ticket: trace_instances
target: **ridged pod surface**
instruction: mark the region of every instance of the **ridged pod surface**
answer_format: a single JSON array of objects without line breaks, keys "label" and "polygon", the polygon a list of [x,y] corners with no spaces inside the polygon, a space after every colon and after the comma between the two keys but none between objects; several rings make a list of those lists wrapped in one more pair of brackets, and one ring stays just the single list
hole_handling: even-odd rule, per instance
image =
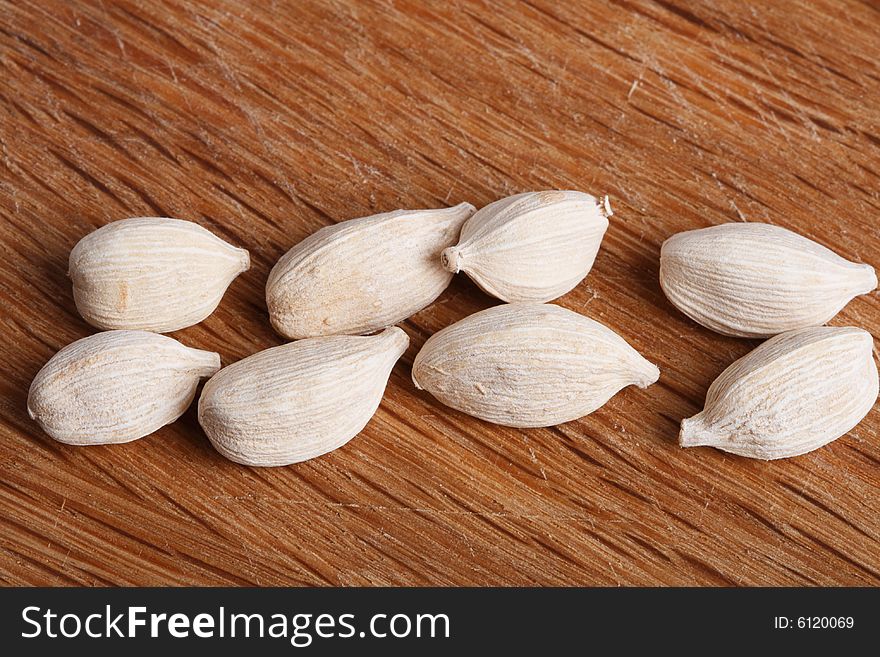
[{"label": "ridged pod surface", "polygon": [[259,352],[223,369],[206,383],[199,402],[199,421],[215,448],[231,461],[254,466],[282,466],[313,458],[341,447],[361,431],[374,414],[383,395],[392,367],[408,346],[408,337],[400,328],[392,327],[374,336],[334,336],[301,340]]},{"label": "ridged pod surface", "polygon": [[37,374],[31,385],[27,402],[28,413],[54,440],[73,445],[91,445],[125,443],[141,438],[174,421],[188,408],[195,394],[199,379],[215,374],[220,369],[220,356],[216,353],[186,347],[172,338],[145,331],[118,330],[100,333],[75,341],[55,354]]},{"label": "ridged pod surface", "polygon": [[877,287],[877,275],[870,265],[849,262],[816,242],[781,227],[762,223],[730,223],[673,235],[663,245],[661,251],[660,284],[670,302],[695,321],[722,334],[739,337],[769,337],[786,331],[821,325],[830,320],[855,296],[869,292]]},{"label": "ridged pod surface", "polygon": [[704,410],[693,417],[682,421],[680,443],[683,447],[710,446],[742,456],[767,460],[797,456],[814,450],[849,432],[871,410],[878,396],[878,371],[873,356],[873,337],[862,329],[845,327],[815,327],[780,334],[764,343],[726,369],[709,388]]},{"label": "ridged pod surface", "polygon": [[283,337],[293,339],[342,334],[365,334],[394,325],[408,318],[431,303],[446,289],[453,276],[440,265],[439,257],[442,250],[455,242],[465,221],[476,210],[471,204],[463,203],[450,208],[422,210],[401,210],[347,221],[320,229],[287,252],[272,269],[266,285],[266,299],[272,325]]},{"label": "ridged pod surface", "polygon": [[417,388],[426,390],[446,405],[489,422],[516,427],[545,427],[576,419],[595,411],[622,388],[632,384],[645,388],[659,378],[659,369],[646,360],[618,335],[600,323],[558,306],[539,304],[511,304],[494,307],[470,316],[442,330],[429,338],[415,359],[412,376]]},{"label": "ridged pod surface", "polygon": [[601,202],[591,195],[580,192],[552,190],[520,194],[499,200],[479,210],[464,224],[458,244],[445,250],[441,256],[443,266],[452,273],[463,271],[486,293],[508,302],[545,302],[555,299],[569,291],[585,278],[592,267],[612,213],[606,196]]},{"label": "ridged pod surface", "polygon": [[192,222],[169,218],[149,217],[119,220],[106,225],[84,237],[74,246],[69,259],[69,275],[72,279],[75,302],[82,317],[92,325],[102,329],[139,329],[163,333],[187,327],[202,321],[215,310],[232,280],[251,266],[248,252],[225,242],[206,229]]}]

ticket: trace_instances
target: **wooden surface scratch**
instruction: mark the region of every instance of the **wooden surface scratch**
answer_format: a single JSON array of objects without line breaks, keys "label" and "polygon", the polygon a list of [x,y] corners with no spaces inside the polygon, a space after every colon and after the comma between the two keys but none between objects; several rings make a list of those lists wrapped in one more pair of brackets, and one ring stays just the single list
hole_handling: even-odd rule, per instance
[{"label": "wooden surface scratch", "polygon": [[[694,324],[669,305],[657,284],[660,243],[675,232],[730,221],[767,221],[794,229],[851,259],[880,266],[880,12],[875,2],[825,0],[765,2],[658,0],[483,2],[284,2],[85,0],[0,0],[0,450],[0,581],[9,584],[312,584],[877,585],[880,581],[880,412],[875,408],[851,434],[812,454],[782,462],[755,462],[707,449],[680,450],[675,443],[679,421],[699,410],[710,381],[757,343],[719,336]],[[57,349],[94,331],[77,315],[66,271],[68,252],[83,235],[112,220],[132,216],[171,216],[192,220],[251,252],[253,268],[234,282],[215,313],[201,324],[173,334],[188,346],[219,351],[226,364],[281,342],[268,325],[263,289],[270,266],[293,244],[329,223],[388,210],[489,202],[519,191],[563,188],[610,195],[615,213],[590,277],[558,303],[608,324],[662,370],[661,382],[645,390],[627,389],[589,417],[544,431],[494,427],[443,407],[409,381],[412,358],[431,333],[495,302],[460,275],[433,306],[403,324],[413,343],[392,374],[384,402],[362,435],[331,455],[292,467],[258,470],[229,463],[210,447],[191,410],[178,422],[130,445],[75,449],[52,442],[27,417],[24,400],[32,377]],[[880,333],[880,294],[854,300],[833,322]]]}]

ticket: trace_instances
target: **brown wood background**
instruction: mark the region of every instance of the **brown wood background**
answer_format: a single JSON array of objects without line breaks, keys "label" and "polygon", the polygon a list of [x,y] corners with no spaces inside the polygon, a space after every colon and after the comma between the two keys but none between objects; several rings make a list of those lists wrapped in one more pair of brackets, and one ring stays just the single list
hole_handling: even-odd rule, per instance
[{"label": "brown wood background", "polygon": [[[818,452],[783,462],[754,462],[705,448],[683,451],[675,444],[679,420],[696,412],[713,377],[757,343],[719,336],[687,320],[667,303],[657,284],[659,244],[676,231],[743,219],[767,221],[795,229],[853,259],[880,266],[880,4],[871,1],[797,0],[770,2],[655,0],[488,2],[173,2],[0,0],[0,391],[0,578],[5,584],[277,584],[399,585],[626,584],[735,585],[880,583],[880,412],[876,408],[852,433]],[[76,313],[66,272],[68,251],[89,230],[127,216],[162,215],[194,220],[252,253],[253,268],[234,282],[217,311],[203,323],[173,335],[188,345],[220,352],[226,364],[281,342],[269,327],[262,290],[270,267],[290,246],[327,223],[404,207],[437,207],[467,200],[479,206],[515,192],[565,187],[611,196],[616,212],[591,275],[558,303],[607,323],[663,369],[661,381],[645,391],[626,389],[594,415],[556,428],[524,431],[491,426],[443,407],[409,382],[412,357],[431,333],[494,302],[461,276],[436,303],[404,324],[413,344],[392,375],[384,402],[365,431],[341,450],[311,462],[278,469],[248,469],[223,460],[200,431],[193,411],[155,435],[126,446],[74,448],[54,443],[25,416],[26,391],[37,370],[62,346],[93,331]],[[880,334],[880,294],[854,300],[835,320]]]}]

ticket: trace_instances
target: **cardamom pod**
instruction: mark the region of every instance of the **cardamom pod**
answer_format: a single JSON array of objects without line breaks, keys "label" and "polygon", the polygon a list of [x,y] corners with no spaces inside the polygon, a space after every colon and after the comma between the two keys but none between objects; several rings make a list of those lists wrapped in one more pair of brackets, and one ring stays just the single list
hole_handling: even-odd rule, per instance
[{"label": "cardamom pod", "polygon": [[612,213],[606,196],[601,202],[592,196],[581,192],[553,190],[520,194],[496,201],[476,212],[465,224],[458,244],[443,251],[440,258],[445,269],[455,274],[462,270],[486,293],[508,302],[546,302],[562,296],[584,279],[591,269]]},{"label": "cardamom pod", "polygon": [[618,335],[600,323],[558,306],[520,303],[494,307],[474,314],[440,331],[427,340],[414,362],[412,376],[417,388],[426,390],[446,405],[489,422],[516,427],[541,427],[555,425],[587,415],[601,406],[619,390],[631,384],[644,388],[659,379],[659,369],[646,360]]},{"label": "cardamom pod", "polygon": [[833,318],[853,297],[875,290],[878,283],[875,271],[870,265],[850,262],[815,242],[784,228],[762,223],[730,223],[681,233],[668,239],[661,248],[660,284],[670,302],[689,317],[706,327],[728,336],[765,338],[790,330],[821,325]]},{"label": "cardamom pod", "polygon": [[392,367],[408,346],[408,337],[400,328],[392,327],[374,336],[334,336],[301,340],[265,350],[226,367],[206,383],[199,402],[198,419],[215,448],[232,461],[253,466],[278,466],[291,464],[320,456],[344,445],[361,431],[374,414],[383,395]]},{"label": "cardamom pod", "polygon": [[92,445],[125,443],[141,438],[174,421],[187,409],[193,398],[200,378],[214,375],[220,368],[220,354],[187,347],[172,338],[145,331],[114,330],[97,334],[75,341],[55,354],[37,374],[31,385],[27,401],[28,413],[51,437],[61,442],[74,445]]},{"label": "cardamom pod", "polygon": [[878,371],[873,356],[873,337],[863,329],[844,327],[814,327],[783,333],[767,341],[726,369],[709,388],[704,410],[681,424],[680,443],[682,447],[709,446],[746,457],[767,460],[797,456],[814,450],[850,432],[872,408],[878,396]]},{"label": "cardamom pod", "polygon": [[457,239],[463,223],[476,209],[470,204],[464,203],[450,208],[422,210],[401,210],[347,221],[320,229],[287,252],[272,269],[266,287],[266,299],[272,325],[278,333],[290,340],[338,334],[365,334],[394,325],[408,318],[431,303],[446,289],[453,276],[439,264],[439,253]]},{"label": "cardamom pod", "polygon": [[124,219],[107,224],[80,240],[70,253],[69,268],[76,305],[83,319],[100,329],[141,329],[162,333],[177,330],[200,322],[214,311],[232,280],[251,266],[247,250],[233,247],[196,223],[170,218],[149,217]]}]

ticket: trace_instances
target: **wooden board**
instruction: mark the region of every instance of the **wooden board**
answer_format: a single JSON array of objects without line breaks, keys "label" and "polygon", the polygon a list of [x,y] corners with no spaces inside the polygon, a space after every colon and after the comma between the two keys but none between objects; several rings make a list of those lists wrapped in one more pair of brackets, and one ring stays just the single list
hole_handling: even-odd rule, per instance
[{"label": "wooden board", "polygon": [[[692,323],[668,304],[658,285],[658,247],[674,232],[737,220],[767,221],[792,228],[852,259],[880,266],[880,7],[873,1],[795,0],[759,3],[650,0],[491,2],[176,2],[0,1],[0,328],[0,578],[5,584],[506,585],[875,585],[880,583],[880,412],[875,408],[851,434],[812,454],[782,462],[755,462],[709,449],[681,450],[676,443],[679,421],[700,409],[709,382],[757,342],[723,337]],[[191,409],[179,422],[126,446],[72,448],[52,442],[25,414],[29,381],[57,349],[94,331],[77,315],[66,270],[68,252],[81,237],[109,221],[130,216],[174,216],[197,222],[252,253],[253,268],[233,283],[217,311],[202,323],[172,335],[188,345],[221,352],[225,364],[281,342],[268,323],[263,292],[268,270],[287,249],[323,225],[376,212],[471,202],[479,206],[515,192],[557,187],[610,195],[616,212],[591,275],[558,303],[608,324],[663,370],[661,381],[647,390],[627,389],[591,417],[543,431],[494,427],[441,406],[409,381],[413,356],[431,333],[495,302],[459,276],[436,303],[403,324],[413,343],[392,374],[384,401],[363,434],[324,458],[285,468],[252,470],[226,461],[210,447]],[[880,294],[854,300],[833,322],[880,333]]]}]

